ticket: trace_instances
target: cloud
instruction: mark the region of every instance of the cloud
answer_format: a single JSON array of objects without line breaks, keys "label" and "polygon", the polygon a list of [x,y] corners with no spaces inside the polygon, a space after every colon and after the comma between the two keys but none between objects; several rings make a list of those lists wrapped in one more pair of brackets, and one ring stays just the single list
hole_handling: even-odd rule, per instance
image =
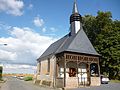
[{"label": "cloud", "polygon": [[42,18],[41,20],[38,16],[34,18],[33,22],[35,26],[39,27],[43,26],[44,22]]},{"label": "cloud", "polygon": [[0,60],[15,60],[16,58],[16,53],[3,50],[0,50]]},{"label": "cloud", "polygon": [[3,23],[4,22],[0,22],[0,30],[8,30],[12,27],[8,25]]},{"label": "cloud", "polygon": [[19,16],[23,15],[23,11],[22,10],[24,6],[24,2],[20,0],[0,0],[0,12],[4,12],[8,14],[14,15],[15,16]]},{"label": "cloud", "polygon": [[28,9],[32,9],[33,8],[33,4],[29,4]]},{"label": "cloud", "polygon": [[49,29],[53,32],[56,32],[58,30],[56,28],[52,27]]},{"label": "cloud", "polygon": [[7,46],[1,45],[0,46],[0,62],[2,63],[6,61],[9,63],[16,63],[27,64],[34,65],[36,64],[36,60],[45,50],[49,45],[55,41],[57,40],[53,38],[48,36],[43,36],[35,32],[31,29],[27,27],[20,28],[18,27],[13,27],[12,29],[11,27],[10,33],[10,37],[1,37],[0,40],[1,43],[5,43],[9,44]]},{"label": "cloud", "polygon": [[31,73],[32,74],[36,72],[37,67],[32,65],[22,64],[24,65],[16,64],[0,64],[0,66],[3,66],[4,70],[3,68],[3,73]]},{"label": "cloud", "polygon": [[41,29],[43,30],[41,31],[46,32],[47,31],[45,27]]}]

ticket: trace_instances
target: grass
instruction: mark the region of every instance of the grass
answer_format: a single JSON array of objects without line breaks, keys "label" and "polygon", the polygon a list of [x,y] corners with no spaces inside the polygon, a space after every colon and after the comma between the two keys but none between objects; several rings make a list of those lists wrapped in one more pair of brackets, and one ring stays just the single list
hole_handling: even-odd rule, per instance
[{"label": "grass", "polygon": [[119,83],[120,83],[120,80],[110,80],[110,82]]},{"label": "grass", "polygon": [[2,78],[0,78],[0,83],[4,83],[6,81]]},{"label": "grass", "polygon": [[3,81],[2,77],[1,79],[0,77],[0,81]]},{"label": "grass", "polygon": [[34,77],[28,76],[23,79],[26,81],[32,81],[34,79],[32,78]]}]

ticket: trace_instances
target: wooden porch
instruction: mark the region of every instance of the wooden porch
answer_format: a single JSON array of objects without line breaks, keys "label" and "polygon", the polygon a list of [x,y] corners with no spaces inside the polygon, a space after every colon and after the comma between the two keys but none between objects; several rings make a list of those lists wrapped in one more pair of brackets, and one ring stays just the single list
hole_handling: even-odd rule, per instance
[{"label": "wooden porch", "polygon": [[62,86],[62,88],[66,87],[70,88],[71,87],[89,86],[92,84],[91,79],[92,74],[91,71],[91,66],[93,63],[97,65],[98,66],[98,70],[95,74],[94,72],[94,77],[99,77],[100,72],[98,71],[100,71],[99,68],[100,70],[99,63],[99,57],[97,56],[88,55],[84,55],[76,53],[72,53],[64,52],[66,53],[61,53],[56,55],[56,81],[55,79],[56,83],[55,82],[56,86],[61,88]]}]

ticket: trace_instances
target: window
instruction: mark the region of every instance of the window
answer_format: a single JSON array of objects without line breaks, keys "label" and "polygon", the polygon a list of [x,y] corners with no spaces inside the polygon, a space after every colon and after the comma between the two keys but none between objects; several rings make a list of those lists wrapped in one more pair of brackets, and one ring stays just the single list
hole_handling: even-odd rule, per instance
[{"label": "window", "polygon": [[39,74],[41,71],[41,62],[39,62]]},{"label": "window", "polygon": [[64,77],[64,68],[61,68],[60,66],[59,71],[59,75],[60,77]]},{"label": "window", "polygon": [[50,59],[48,57],[48,65],[47,72],[50,72]]},{"label": "window", "polygon": [[98,65],[94,63],[93,62],[90,66],[91,76],[92,76],[94,77],[99,76]]},{"label": "window", "polygon": [[76,68],[69,68],[69,77],[76,77]]}]

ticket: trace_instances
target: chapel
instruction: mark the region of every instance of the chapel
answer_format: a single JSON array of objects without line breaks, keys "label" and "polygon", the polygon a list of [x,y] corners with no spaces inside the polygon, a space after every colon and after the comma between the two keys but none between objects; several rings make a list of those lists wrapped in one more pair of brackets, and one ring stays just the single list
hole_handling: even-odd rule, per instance
[{"label": "chapel", "polygon": [[76,0],[75,0],[73,6],[72,15],[71,13],[70,20],[70,32],[66,35],[60,39],[50,45],[46,50],[37,60],[37,67],[36,82],[39,82],[40,85],[46,85],[51,87],[64,88],[71,88],[85,86],[98,86],[101,84],[100,75],[100,68],[99,64],[100,58],[100,54],[98,54],[90,41],[87,36],[83,29],[82,22],[82,18],[78,10]]}]

